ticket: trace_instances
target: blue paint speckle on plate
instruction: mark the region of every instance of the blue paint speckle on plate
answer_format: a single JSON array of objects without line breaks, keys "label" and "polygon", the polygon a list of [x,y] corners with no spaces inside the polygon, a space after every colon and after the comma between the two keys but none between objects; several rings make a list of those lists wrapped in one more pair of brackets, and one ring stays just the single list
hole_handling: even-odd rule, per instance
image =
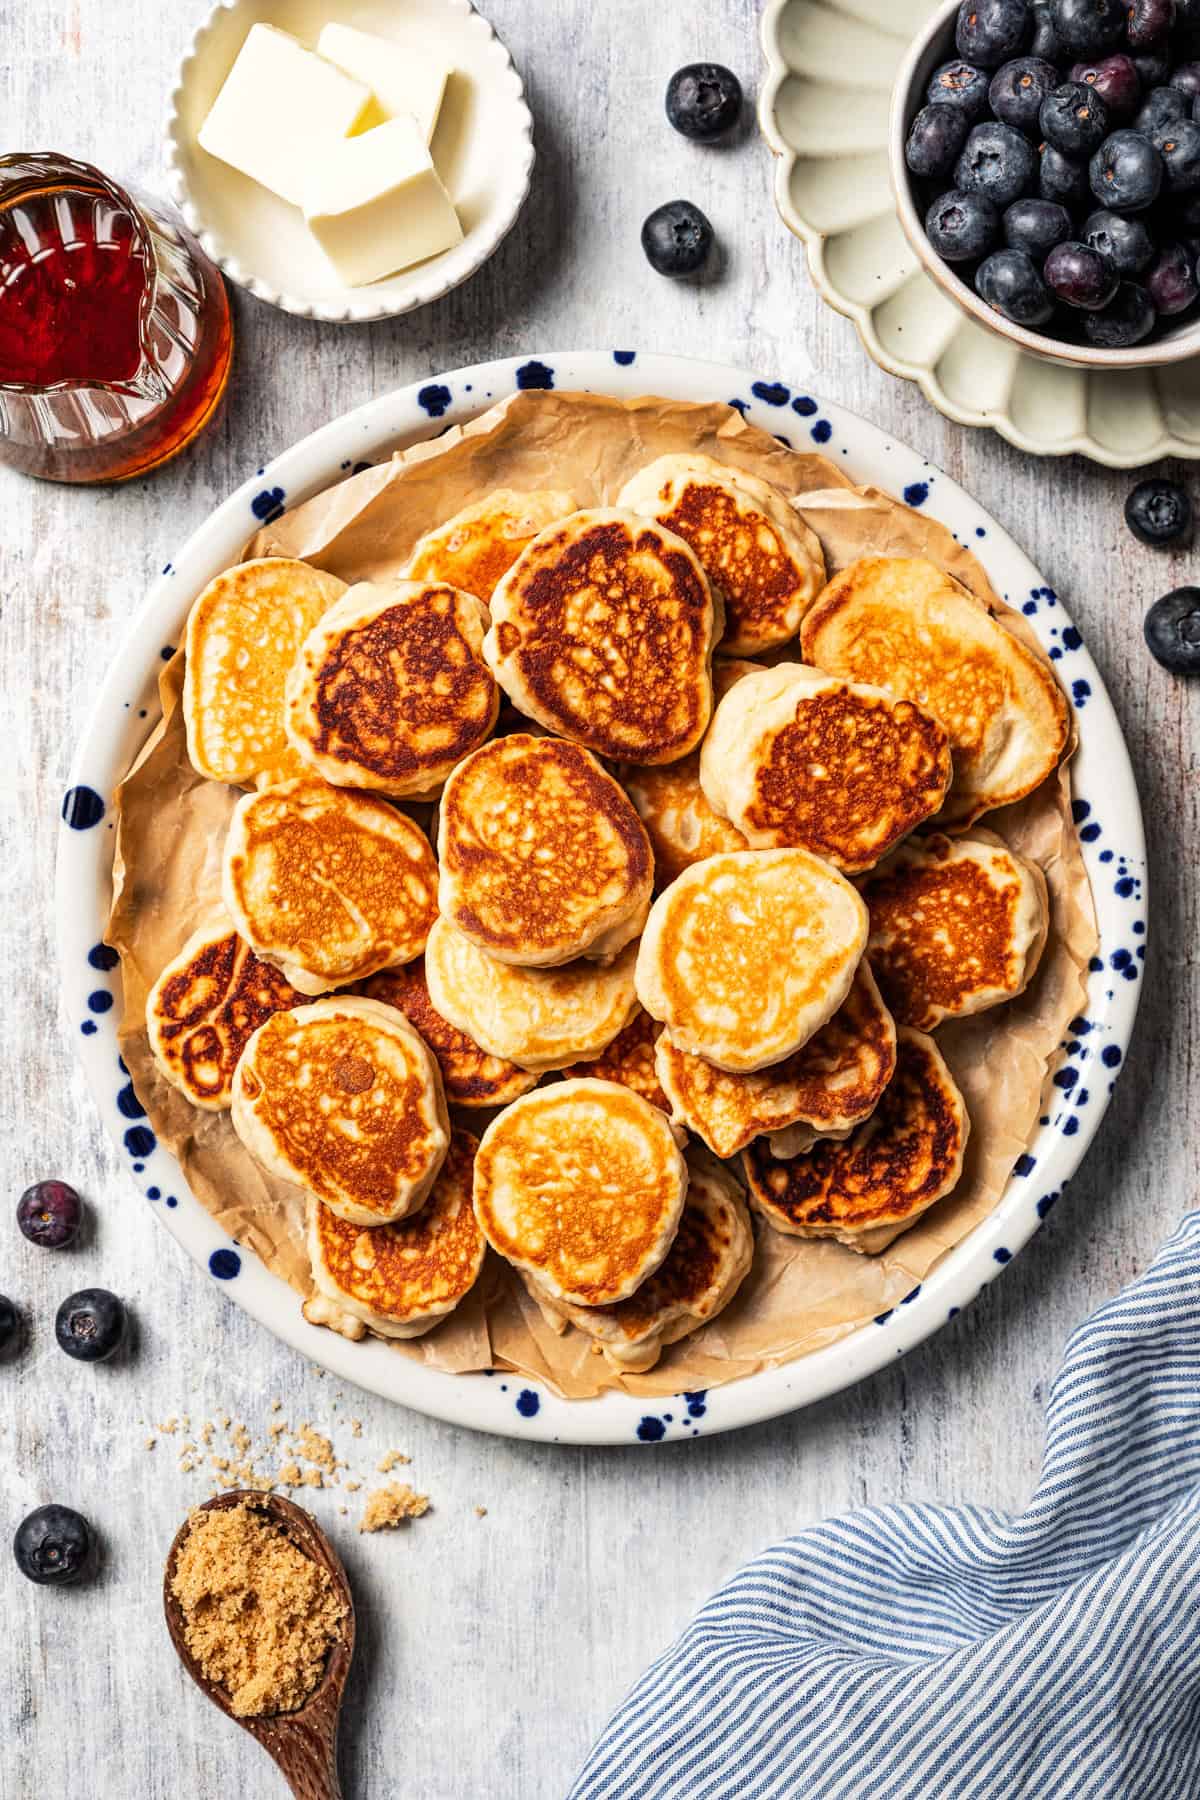
[{"label": "blue paint speckle on plate", "polygon": [[1092,1024],[1085,1017],[1079,1016],[1070,1021],[1070,1030],[1077,1035],[1082,1036],[1089,1034],[1093,1028]]},{"label": "blue paint speckle on plate", "polygon": [[165,1203],[168,1208],[173,1208],[177,1207],[178,1202],[176,1197],[173,1195],[167,1195]]},{"label": "blue paint speckle on plate", "polygon": [[975,529],[975,533],[976,537],[981,539],[986,537],[986,528],[978,525]]},{"label": "blue paint speckle on plate", "polygon": [[97,1014],[103,1014],[109,1011],[113,1004],[113,996],[107,990],[96,990],[88,995],[87,1003],[90,1011]]},{"label": "blue paint speckle on plate", "polygon": [[1099,853],[1099,861],[1103,864],[1110,864],[1114,859],[1114,852],[1110,849],[1105,849]]},{"label": "blue paint speckle on plate", "polygon": [[239,1274],[241,1269],[241,1259],[236,1251],[222,1247],[211,1253],[208,1263],[211,1274],[218,1280],[231,1280]]},{"label": "blue paint speckle on plate", "polygon": [[356,475],[369,469],[375,466],[371,461],[360,460],[353,463],[352,474]]},{"label": "blue paint speckle on plate", "polygon": [[814,441],[820,444],[826,444],[832,436],[832,424],[827,420],[819,419],[811,429],[811,435]]},{"label": "blue paint speckle on plate", "polygon": [[891,1319],[894,1308],[888,1310],[874,1317],[874,1322],[880,1326],[884,1325]]},{"label": "blue paint speckle on plate", "polygon": [[1071,810],[1074,823],[1079,824],[1089,817],[1091,810],[1090,803],[1083,799],[1077,798],[1072,800]]},{"label": "blue paint speckle on plate", "polygon": [[1016,1160],[1013,1166],[1013,1172],[1020,1177],[1025,1177],[1032,1173],[1035,1166],[1035,1160],[1033,1156],[1027,1153],[1022,1153]]},{"label": "blue paint speckle on plate", "polygon": [[1072,698],[1077,708],[1082,708],[1091,694],[1090,684],[1085,679],[1079,678],[1072,683]]},{"label": "blue paint speckle on plate", "polygon": [[1062,1090],[1068,1092],[1075,1087],[1078,1080],[1078,1071],[1070,1066],[1058,1070],[1054,1073],[1053,1080],[1054,1084]]},{"label": "blue paint speckle on plate", "polygon": [[1022,613],[1026,616],[1035,616],[1038,610],[1036,601],[1030,600],[1023,603],[1022,608]]},{"label": "blue paint speckle on plate", "polygon": [[98,1028],[94,1020],[90,1019],[86,1019],[81,1023],[80,1028],[81,1033],[86,1036],[90,1036],[96,1033]]},{"label": "blue paint speckle on plate", "polygon": [[144,1171],[144,1164],[141,1162],[136,1162],[132,1164],[133,1173],[140,1173]]},{"label": "blue paint speckle on plate", "polygon": [[1012,1257],[1012,1253],[1006,1248],[1001,1247],[994,1250],[994,1260],[1001,1265],[1008,1263]]},{"label": "blue paint speckle on plate", "polygon": [[1094,843],[1101,835],[1101,826],[1095,821],[1091,821],[1082,827],[1080,834],[1081,841],[1088,843]]},{"label": "blue paint speckle on plate", "polygon": [[152,1185],[146,1190],[148,1199],[152,1201],[157,1201],[161,1196],[161,1189],[156,1185]]},{"label": "blue paint speckle on plate", "polygon": [[777,442],[790,450],[792,446],[790,438],[781,433],[775,433],[774,436]]},{"label": "blue paint speckle on plate", "polygon": [[284,510],[285,490],[279,486],[262,490],[251,500],[251,510],[255,518],[264,524],[272,522],[281,516]]},{"label": "blue paint speckle on plate", "polygon": [[172,645],[163,645],[160,650],[160,659],[165,662],[170,662],[176,653],[176,647]]},{"label": "blue paint speckle on plate", "polygon": [[921,1284],[918,1284],[901,1298],[900,1304],[905,1305],[909,1304],[917,1298],[921,1292]]},{"label": "blue paint speckle on plate", "polygon": [[117,1094],[117,1106],[122,1115],[129,1119],[145,1118],[146,1110],[139,1100],[131,1083],[127,1083]]},{"label": "blue paint speckle on plate", "polygon": [[1130,928],[1134,934],[1139,936],[1144,935],[1146,929],[1144,921],[1140,920],[1135,920]]},{"label": "blue paint speckle on plate", "polygon": [[1127,948],[1122,947],[1113,952],[1110,957],[1110,964],[1115,969],[1123,971],[1129,967],[1132,960],[1130,952]]},{"label": "blue paint speckle on plate", "polygon": [[742,399],[735,397],[728,401],[729,406],[744,416],[749,409],[747,402]]},{"label": "blue paint speckle on plate", "polygon": [[548,390],[554,388],[554,371],[550,366],[539,361],[532,360],[517,369],[515,378],[518,389],[523,390],[539,389]]},{"label": "blue paint speckle on plate", "polygon": [[1094,955],[1089,960],[1089,972],[1093,973],[1097,973],[1103,970],[1104,965],[1101,959]]},{"label": "blue paint speckle on plate", "polygon": [[903,491],[903,499],[906,505],[915,508],[922,506],[928,498],[929,492],[929,482],[915,482],[906,486]]},{"label": "blue paint speckle on plate", "polygon": [[1044,1219],[1055,1203],[1059,1195],[1057,1189],[1038,1198],[1036,1209],[1039,1217]]},{"label": "blue paint speckle on plate", "polygon": [[803,417],[810,417],[816,414],[818,407],[817,401],[808,395],[798,395],[792,401],[792,409],[799,415]]},{"label": "blue paint speckle on plate", "polygon": [[1073,1115],[1069,1115],[1065,1120],[1062,1129],[1064,1136],[1072,1136],[1077,1133],[1079,1126],[1079,1122],[1077,1117]]},{"label": "blue paint speckle on plate", "polygon": [[129,1128],[124,1134],[124,1144],[127,1151],[132,1157],[144,1160],[152,1154],[156,1147],[156,1136],[147,1126],[136,1125]]},{"label": "blue paint speckle on plate", "polygon": [[783,406],[787,404],[791,391],[783,384],[778,382],[770,383],[759,380],[752,383],[751,392],[758,399],[772,406]]},{"label": "blue paint speckle on plate", "polygon": [[451,390],[443,384],[433,383],[420,389],[417,396],[418,404],[433,418],[439,418],[443,416],[452,402]]},{"label": "blue paint speckle on plate", "polygon": [[531,1418],[537,1415],[540,1408],[540,1397],[535,1390],[526,1388],[521,1390],[517,1397],[515,1404],[518,1412],[522,1417]]},{"label": "blue paint speckle on plate", "polygon": [[1114,891],[1119,897],[1126,898],[1132,897],[1135,891],[1135,883],[1132,877],[1126,875],[1118,878],[1114,884]]},{"label": "blue paint speckle on plate", "polygon": [[87,957],[87,961],[91,967],[100,971],[108,971],[115,967],[119,960],[117,951],[106,945],[101,943],[90,948]]},{"label": "blue paint speckle on plate", "polygon": [[129,1075],[129,1070],[122,1057],[118,1055],[117,1060],[117,1066],[120,1073],[124,1075]]},{"label": "blue paint speckle on plate", "polygon": [[949,1308],[947,1316],[948,1320],[952,1320],[959,1315],[961,1309],[956,1306]]},{"label": "blue paint speckle on plate", "polygon": [[1076,1106],[1081,1108],[1086,1106],[1089,1102],[1090,1096],[1089,1090],[1085,1088],[1079,1088],[1075,1096],[1075,1102]]},{"label": "blue paint speckle on plate", "polygon": [[686,1403],[688,1415],[691,1419],[697,1419],[705,1416],[707,1408],[706,1406],[707,1390],[696,1390],[694,1391],[685,1391],[682,1396]]},{"label": "blue paint speckle on plate", "polygon": [[646,1442],[656,1442],[662,1440],[665,1435],[666,1428],[662,1420],[656,1417],[647,1415],[642,1418],[638,1424],[636,1434],[639,1440]]},{"label": "blue paint speckle on plate", "polygon": [[634,362],[636,357],[636,352],[628,350],[613,350],[613,359],[616,364],[623,367],[631,366]]},{"label": "blue paint speckle on plate", "polygon": [[1062,649],[1055,645],[1050,647],[1048,654],[1052,661],[1056,661],[1061,660],[1063,654]]},{"label": "blue paint speckle on plate", "polygon": [[1082,647],[1081,633],[1073,626],[1067,626],[1062,633],[1062,642],[1065,649],[1073,651]]},{"label": "blue paint speckle on plate", "polygon": [[93,789],[87,786],[79,785],[69,789],[64,796],[61,808],[61,815],[66,824],[74,830],[87,830],[98,824],[104,816],[105,804],[100,795]]}]

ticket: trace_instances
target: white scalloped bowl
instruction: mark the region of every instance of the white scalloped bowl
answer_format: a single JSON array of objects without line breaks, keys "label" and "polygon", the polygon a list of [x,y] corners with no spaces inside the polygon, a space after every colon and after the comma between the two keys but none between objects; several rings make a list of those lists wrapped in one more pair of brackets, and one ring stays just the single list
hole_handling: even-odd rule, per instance
[{"label": "white scalloped bowl", "polygon": [[[167,121],[167,166],[171,193],[188,227],[228,278],[258,298],[289,312],[333,323],[357,323],[404,314],[435,300],[467,279],[487,261],[513,226],[528,193],[534,159],[533,124],[519,74],[489,23],[465,0],[219,0],[196,33],[180,67]],[[422,48],[435,41],[455,67],[432,144],[433,158],[463,221],[464,238],[457,247],[363,288],[342,285],[296,209],[199,147],[196,136],[252,24],[274,24],[312,45],[330,19]]]}]

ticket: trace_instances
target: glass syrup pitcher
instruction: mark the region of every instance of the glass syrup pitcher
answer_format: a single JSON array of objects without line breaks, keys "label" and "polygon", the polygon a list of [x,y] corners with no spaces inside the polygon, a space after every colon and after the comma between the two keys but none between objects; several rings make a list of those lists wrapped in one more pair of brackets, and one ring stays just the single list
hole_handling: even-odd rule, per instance
[{"label": "glass syrup pitcher", "polygon": [[183,449],[213,420],[227,383],[233,346],[229,301],[220,273],[181,224],[156,202],[133,198],[92,166],[61,155],[33,153],[0,156],[0,462],[30,475],[67,482],[115,481],[146,473]]}]

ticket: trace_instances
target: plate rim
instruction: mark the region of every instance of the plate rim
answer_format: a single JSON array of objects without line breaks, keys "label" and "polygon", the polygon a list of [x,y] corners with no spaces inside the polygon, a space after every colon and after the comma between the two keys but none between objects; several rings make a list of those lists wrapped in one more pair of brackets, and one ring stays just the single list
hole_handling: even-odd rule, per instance
[{"label": "plate rim", "polygon": [[[67,794],[99,787],[105,812],[90,830],[60,821],[55,898],[61,1005],[103,1122],[168,1228],[200,1268],[223,1280],[244,1310],[295,1349],[344,1379],[432,1416],[501,1435],[590,1444],[674,1441],[761,1422],[830,1396],[905,1354],[952,1317],[1025,1246],[1076,1169],[1098,1126],[1127,1049],[1140,995],[1140,958],[1127,942],[1134,910],[1145,920],[1146,874],[1142,817],[1127,746],[1096,667],[1060,603],[1007,532],[942,471],[859,416],[800,387],[706,360],[643,352],[541,351],[461,368],[400,387],[326,423],[264,465],[204,518],[150,588],[124,632],[72,759]],[[1107,872],[1102,826],[1083,847],[1097,905],[1103,959],[1089,976],[1086,1017],[1117,1055],[1110,1074],[1083,1091],[1077,1081],[1096,1047],[1081,1040],[1068,1047],[1059,1109],[1044,1117],[993,1212],[889,1313],[805,1358],[675,1403],[610,1391],[596,1400],[571,1402],[520,1376],[448,1376],[397,1356],[375,1339],[353,1344],[302,1320],[296,1293],[226,1236],[187,1190],[174,1158],[159,1145],[139,1153],[138,1103],[119,1058],[112,990],[104,990],[104,964],[88,960],[99,944],[111,866],[109,803],[112,787],[153,725],[136,717],[157,704],[157,674],[207,573],[236,556],[261,515],[261,502],[294,503],[352,468],[354,448],[375,453],[475,415],[522,386],[552,384],[561,372],[566,387],[626,396],[657,391],[682,399],[735,399],[753,422],[777,429],[797,419],[826,455],[839,448],[866,479],[918,475],[905,494],[933,515],[985,533],[987,548],[977,550],[996,581],[998,563],[1030,590],[1033,630],[1069,642],[1069,673],[1092,722],[1082,720],[1071,780],[1094,765],[1108,817],[1117,816],[1132,892],[1121,900],[1097,879]]]}]

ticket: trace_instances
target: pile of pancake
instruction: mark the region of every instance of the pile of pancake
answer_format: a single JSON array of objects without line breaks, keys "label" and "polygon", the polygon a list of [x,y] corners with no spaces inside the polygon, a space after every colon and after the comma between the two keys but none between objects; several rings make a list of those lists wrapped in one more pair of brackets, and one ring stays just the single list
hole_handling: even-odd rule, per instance
[{"label": "pile of pancake", "polygon": [[188,618],[183,713],[196,776],[242,789],[219,853],[223,903],[158,974],[146,1004],[150,1047],[163,1074],[199,1109],[222,1110],[259,1166],[303,1192],[314,1290],[306,1315],[352,1336],[415,1337],[435,1328],[476,1288],[489,1253],[503,1260],[554,1333],[581,1332],[617,1370],[641,1371],[728,1306],[753,1264],[756,1229],[824,1239],[874,1255],[956,1187],[971,1121],[935,1033],[942,1023],[1012,1001],[1033,979],[1048,933],[1044,874],[978,821],[1037,789],[1067,749],[1068,707],[1049,666],[957,579],[921,557],[866,556],[832,573],[794,497],[726,462],[690,453],[652,461],[602,507],[580,508],[569,492],[498,490],[427,530],[398,578],[356,584],[282,556],[243,563],[214,578]]}]

